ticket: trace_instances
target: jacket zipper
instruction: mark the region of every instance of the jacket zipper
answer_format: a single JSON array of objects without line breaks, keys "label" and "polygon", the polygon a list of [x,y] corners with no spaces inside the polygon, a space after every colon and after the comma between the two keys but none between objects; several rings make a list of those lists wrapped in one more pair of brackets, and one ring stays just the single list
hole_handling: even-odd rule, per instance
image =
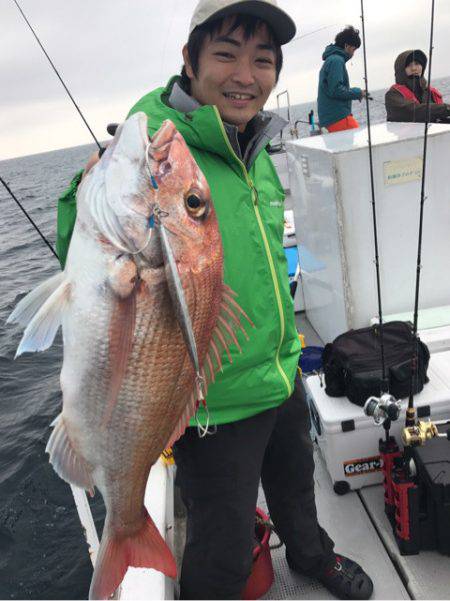
[{"label": "jacket zipper", "polygon": [[263,241],[269,265],[273,283],[279,312],[281,335],[276,354],[276,364],[279,372],[287,388],[289,397],[292,393],[292,388],[288,378],[283,369],[280,362],[279,354],[283,341],[285,333],[285,322],[280,291],[274,263],[269,244],[260,213],[258,205],[258,193],[244,163],[239,158],[234,151],[230,143],[224,128],[222,120],[216,106],[214,106],[215,113],[225,141],[231,153],[239,163],[246,181],[252,193],[253,206],[260,231]]}]

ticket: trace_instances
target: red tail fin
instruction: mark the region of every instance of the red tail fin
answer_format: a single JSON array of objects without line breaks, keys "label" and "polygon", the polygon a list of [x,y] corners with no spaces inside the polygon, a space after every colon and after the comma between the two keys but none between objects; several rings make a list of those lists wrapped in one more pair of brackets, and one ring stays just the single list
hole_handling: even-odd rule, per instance
[{"label": "red tail fin", "polygon": [[148,513],[141,529],[132,537],[116,537],[109,535],[106,527],[101,543],[90,588],[89,599],[109,599],[122,581],[129,566],[153,568],[175,579],[177,574],[175,561],[172,554]]}]

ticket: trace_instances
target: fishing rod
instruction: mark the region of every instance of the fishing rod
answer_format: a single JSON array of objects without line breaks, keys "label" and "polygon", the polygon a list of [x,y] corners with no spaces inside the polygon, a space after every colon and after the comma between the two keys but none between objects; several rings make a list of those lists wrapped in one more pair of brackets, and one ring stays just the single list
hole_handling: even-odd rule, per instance
[{"label": "fishing rod", "polygon": [[426,169],[428,142],[428,132],[430,120],[430,99],[431,93],[430,88],[431,82],[434,28],[434,18],[435,0],[432,0],[431,11],[431,21],[429,53],[428,89],[426,107],[426,115],[424,129],[423,160],[421,187],[418,242],[416,273],[415,297],[414,306],[413,329],[413,356],[411,374],[409,399],[406,414],[405,429],[415,426],[416,422],[413,396],[414,384],[414,378],[417,378],[418,368],[418,343],[417,339],[418,321],[418,312],[420,285],[422,246],[424,206],[426,198],[425,193]]},{"label": "fishing rod", "polygon": [[[81,110],[73,97],[71,93],[44,47],[28,19],[17,0],[13,0],[13,1],[27,25],[31,31],[54,71],[66,91],[79,114],[98,147],[101,153],[103,149],[89,125]],[[0,177],[0,182],[4,187],[22,211],[26,217],[38,233],[44,242],[49,248],[55,257],[59,260],[59,258],[55,250],[36,224],[2,177]]]},{"label": "fishing rod", "polygon": [[364,13],[364,0],[361,0],[361,12],[363,47],[364,69],[365,95],[367,118],[368,143],[370,172],[371,194],[375,258],[377,289],[378,308],[380,348],[382,375],[381,392],[384,393],[388,392],[389,385],[386,373],[386,367],[384,347],[383,330],[382,303],[378,243],[378,237],[376,211],[373,161],[371,131],[371,126],[369,102],[370,95],[368,89],[368,75],[366,49],[365,22]]},{"label": "fishing rod", "polygon": [[59,259],[58,255],[53,247],[27,212],[22,205],[3,178],[0,175],[0,182],[6,189],[13,199],[36,230],[44,242],[49,248],[58,261]]},{"label": "fishing rod", "polygon": [[89,125],[82,112],[62,78],[50,57],[44,47],[32,26],[26,16],[22,9],[17,0],[12,0],[15,4],[39,45],[45,55],[58,78],[66,91],[75,107],[89,131],[100,151],[102,147]]}]

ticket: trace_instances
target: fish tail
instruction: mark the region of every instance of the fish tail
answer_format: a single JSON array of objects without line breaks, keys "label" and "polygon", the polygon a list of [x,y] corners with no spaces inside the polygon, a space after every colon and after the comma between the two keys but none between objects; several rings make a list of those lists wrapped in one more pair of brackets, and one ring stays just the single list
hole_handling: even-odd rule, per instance
[{"label": "fish tail", "polygon": [[115,536],[105,524],[105,531],[103,535],[96,563],[89,593],[89,599],[109,599],[121,583],[129,566],[153,568],[172,578],[176,578],[177,572],[174,557],[147,511],[141,529],[131,536]]}]

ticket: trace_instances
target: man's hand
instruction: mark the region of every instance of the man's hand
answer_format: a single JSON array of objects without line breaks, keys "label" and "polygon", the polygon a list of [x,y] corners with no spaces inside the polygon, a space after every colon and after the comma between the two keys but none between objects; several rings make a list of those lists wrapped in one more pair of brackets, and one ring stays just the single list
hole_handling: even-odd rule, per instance
[{"label": "man's hand", "polygon": [[365,97],[366,99],[367,94],[366,90],[361,90],[361,96],[360,101],[364,99]]},{"label": "man's hand", "polygon": [[108,146],[111,142],[112,141],[107,141],[104,145],[100,150],[92,154],[87,163],[83,173],[82,178],[83,179],[92,168],[100,159],[102,155]]},{"label": "man's hand", "polygon": [[96,151],[96,152],[92,154],[87,163],[83,173],[82,178],[83,179],[94,165],[100,160],[99,151]]}]

